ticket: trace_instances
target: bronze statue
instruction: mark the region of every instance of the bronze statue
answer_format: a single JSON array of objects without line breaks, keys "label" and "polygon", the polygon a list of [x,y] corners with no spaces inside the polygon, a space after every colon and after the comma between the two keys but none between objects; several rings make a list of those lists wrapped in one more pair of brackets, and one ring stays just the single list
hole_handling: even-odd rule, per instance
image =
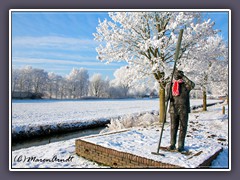
[{"label": "bronze statue", "polygon": [[174,79],[172,83],[172,90],[170,91],[168,90],[170,87],[170,82],[167,86],[167,94],[166,100],[170,99],[170,106],[169,110],[171,122],[171,135],[170,146],[167,148],[170,150],[175,150],[176,148],[175,143],[176,145],[176,140],[178,128],[180,125],[180,130],[178,140],[178,149],[176,149],[180,152],[184,151],[184,146],[185,138],[187,130],[188,122],[188,113],[190,113],[190,91],[194,88],[195,84],[190,80],[186,77],[182,71],[176,70],[174,74]]}]

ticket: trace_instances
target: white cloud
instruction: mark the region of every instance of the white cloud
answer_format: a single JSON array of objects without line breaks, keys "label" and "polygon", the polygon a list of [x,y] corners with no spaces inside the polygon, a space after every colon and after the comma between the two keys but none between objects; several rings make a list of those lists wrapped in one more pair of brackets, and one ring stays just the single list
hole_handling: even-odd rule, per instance
[{"label": "white cloud", "polygon": [[53,59],[35,58],[27,58],[17,57],[13,57],[12,61],[13,65],[15,63],[21,63],[30,65],[33,64],[48,64],[69,65],[73,65],[90,66],[109,66],[107,67],[111,66],[115,66],[119,64],[106,64],[99,61],[94,62],[90,61],[79,61],[63,60]]},{"label": "white cloud", "polygon": [[26,36],[28,37],[16,37],[12,39],[13,51],[15,47],[16,48],[32,48],[43,49],[41,48],[47,49],[66,50],[71,50],[90,49],[95,49],[98,43],[96,41],[89,39],[71,38],[55,36],[34,37],[32,37]]},{"label": "white cloud", "polygon": [[107,64],[96,59],[96,53],[95,48],[98,44],[94,40],[86,39],[70,38],[54,36],[46,36],[44,37],[16,37],[12,39],[12,66],[15,68],[19,68],[23,67],[27,65],[31,66],[35,68],[40,68],[44,69],[49,72],[54,72],[61,75],[65,75],[69,73],[72,68],[84,67],[91,72],[101,72],[101,73],[114,71],[121,66],[121,63],[113,63]]}]

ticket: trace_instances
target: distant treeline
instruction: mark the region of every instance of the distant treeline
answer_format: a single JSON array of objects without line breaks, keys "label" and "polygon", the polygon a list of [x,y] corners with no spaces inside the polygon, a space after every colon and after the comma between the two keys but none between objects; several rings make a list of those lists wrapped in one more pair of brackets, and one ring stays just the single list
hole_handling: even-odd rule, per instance
[{"label": "distant treeline", "polygon": [[41,98],[58,99],[68,99],[91,98],[116,98],[139,97],[157,97],[157,92],[154,88],[150,89],[149,87],[143,86],[140,87],[136,85],[129,85],[129,82],[123,81],[120,82],[117,77],[111,81],[107,78],[104,79],[101,74],[94,74],[90,78],[87,69],[82,68],[78,69],[73,69],[65,78],[52,72],[48,73],[43,69],[32,68],[31,66],[29,66],[19,69],[12,69],[12,98],[21,99],[37,99]]}]

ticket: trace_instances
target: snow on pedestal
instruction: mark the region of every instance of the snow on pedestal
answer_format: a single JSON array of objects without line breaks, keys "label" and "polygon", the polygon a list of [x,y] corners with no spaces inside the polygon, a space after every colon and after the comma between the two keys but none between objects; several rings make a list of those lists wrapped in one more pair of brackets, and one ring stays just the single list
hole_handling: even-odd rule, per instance
[{"label": "snow on pedestal", "polygon": [[[219,154],[222,149],[221,145],[216,142],[212,142],[212,140],[203,136],[190,136],[186,137],[186,141],[185,145],[186,149],[191,153],[187,155],[176,152],[172,152],[159,150],[166,156],[154,155],[150,152],[156,152],[159,138],[159,127],[150,127],[148,128],[135,128],[130,130],[104,134],[95,136],[91,136],[83,138],[76,140],[76,150],[77,154],[82,156],[88,159],[92,160],[108,165],[112,167],[121,168],[200,168],[204,168],[208,167],[213,159]],[[161,147],[165,147],[169,145],[169,127],[166,127],[163,135]],[[133,157],[136,157],[134,161]]]}]

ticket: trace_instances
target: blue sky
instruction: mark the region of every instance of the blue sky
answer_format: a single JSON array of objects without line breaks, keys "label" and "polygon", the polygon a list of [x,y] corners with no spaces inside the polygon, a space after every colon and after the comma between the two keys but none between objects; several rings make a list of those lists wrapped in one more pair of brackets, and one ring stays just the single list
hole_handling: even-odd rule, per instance
[{"label": "blue sky", "polygon": [[[106,64],[97,60],[96,58],[97,54],[95,49],[97,45],[92,34],[96,32],[96,28],[98,24],[98,19],[104,20],[102,19],[109,18],[106,12],[12,12],[12,64],[13,68],[21,68],[27,65],[29,65],[35,68],[42,68],[49,72],[53,72],[60,75],[64,76],[70,73],[73,68],[79,68],[83,67],[88,69],[90,76],[95,73],[101,73],[105,77],[107,76],[111,79],[113,79],[113,72],[118,68],[126,64],[123,63],[114,63]],[[210,12],[208,13],[204,13],[205,18],[210,18],[216,22],[215,27],[216,29],[220,29],[222,35],[227,42],[228,38],[228,13],[224,12]]]}]

